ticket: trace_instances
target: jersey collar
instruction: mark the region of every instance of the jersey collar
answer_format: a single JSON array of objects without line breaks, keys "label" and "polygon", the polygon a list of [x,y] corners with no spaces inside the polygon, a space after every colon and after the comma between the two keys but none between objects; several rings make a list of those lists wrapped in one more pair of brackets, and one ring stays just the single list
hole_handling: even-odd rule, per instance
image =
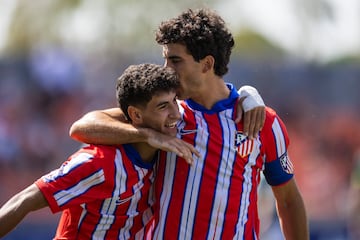
[{"label": "jersey collar", "polygon": [[230,94],[228,98],[226,99],[221,100],[215,103],[213,107],[211,109],[207,109],[203,106],[195,102],[191,99],[188,99],[184,101],[193,109],[206,113],[210,114],[220,112],[227,109],[232,108],[233,108],[234,102],[238,99],[239,95],[233,85],[234,84],[228,83],[226,83],[226,84],[230,91]]}]

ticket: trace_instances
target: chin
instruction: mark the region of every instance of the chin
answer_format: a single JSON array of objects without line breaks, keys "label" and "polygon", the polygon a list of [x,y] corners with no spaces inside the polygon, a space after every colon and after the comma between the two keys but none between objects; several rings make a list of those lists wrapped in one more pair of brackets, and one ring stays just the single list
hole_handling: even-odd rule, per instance
[{"label": "chin", "polygon": [[167,131],[166,130],[166,134],[170,136],[176,137],[177,133],[177,129],[175,128]]}]

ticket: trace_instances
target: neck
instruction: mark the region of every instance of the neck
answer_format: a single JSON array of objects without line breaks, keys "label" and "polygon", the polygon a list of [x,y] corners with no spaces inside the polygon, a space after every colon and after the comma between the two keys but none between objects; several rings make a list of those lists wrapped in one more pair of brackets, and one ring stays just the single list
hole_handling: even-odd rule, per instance
[{"label": "neck", "polygon": [[140,143],[132,143],[132,145],[138,152],[144,162],[151,162],[153,159],[158,149],[155,148],[146,143],[142,142],[138,142]]},{"label": "neck", "polygon": [[192,100],[199,104],[208,109],[211,109],[214,105],[217,102],[221,100],[225,99],[229,97],[230,91],[229,89],[224,82],[225,81],[221,78],[217,77],[206,82],[203,86],[195,96],[196,97],[191,97]]}]

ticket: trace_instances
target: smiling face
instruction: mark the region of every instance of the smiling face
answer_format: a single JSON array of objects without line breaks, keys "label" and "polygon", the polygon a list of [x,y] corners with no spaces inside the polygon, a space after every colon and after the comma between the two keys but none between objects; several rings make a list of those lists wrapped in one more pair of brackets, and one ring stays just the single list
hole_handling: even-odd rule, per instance
[{"label": "smiling face", "polygon": [[175,91],[171,91],[169,92],[160,92],[154,95],[145,107],[136,108],[136,111],[138,111],[133,119],[133,124],[140,127],[148,127],[158,131],[167,135],[176,136],[177,132],[177,123],[180,119],[180,115]]},{"label": "smiling face", "polygon": [[165,134],[176,135],[176,123],[181,118],[176,100],[176,91],[179,86],[179,80],[177,75],[173,69],[154,64],[144,63],[146,64],[134,65],[129,66],[117,80],[117,95],[118,103],[129,121],[135,126],[152,128]]}]

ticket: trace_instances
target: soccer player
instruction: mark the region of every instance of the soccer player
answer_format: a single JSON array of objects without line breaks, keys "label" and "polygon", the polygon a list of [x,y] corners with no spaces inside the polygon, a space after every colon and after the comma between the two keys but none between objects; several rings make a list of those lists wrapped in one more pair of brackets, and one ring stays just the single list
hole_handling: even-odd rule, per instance
[{"label": "soccer player", "polygon": [[[158,150],[144,142],[112,146],[98,145],[90,145],[82,148],[71,156],[59,168],[40,178],[34,183],[10,199],[0,210],[0,237],[12,230],[29,212],[48,206],[53,213],[63,211],[54,239],[136,239],[143,238],[144,230],[147,224],[151,225],[153,217],[153,206],[154,202],[152,188],[154,180],[153,164],[158,157]],[[175,136],[177,132],[176,123],[180,119],[180,115],[176,99],[176,90],[179,85],[177,75],[169,68],[152,64],[141,64],[128,67],[117,81],[117,98],[123,112],[132,125],[139,127],[149,127],[168,135]]]},{"label": "soccer player", "polygon": [[[260,180],[260,173],[264,174],[267,181],[271,186],[276,200],[277,211],[283,233],[286,239],[309,239],[307,218],[303,201],[294,178],[293,168],[288,153],[289,138],[284,124],[274,110],[267,106],[265,122],[260,132],[253,138],[246,133],[248,126],[244,125],[244,118],[241,122],[234,121],[239,96],[232,84],[224,82],[223,77],[228,71],[228,64],[234,41],[222,18],[216,13],[208,9],[193,10],[189,9],[178,16],[161,23],[156,34],[156,41],[162,46],[165,65],[174,69],[179,76],[180,81],[179,98],[186,99],[180,103],[181,121],[178,126],[178,137],[191,144],[200,152],[200,156],[194,156],[193,166],[184,163],[181,157],[176,155],[176,150],[163,154],[167,161],[159,161],[157,168],[156,187],[155,228],[153,239],[259,239],[259,224],[257,205],[257,190]],[[124,143],[128,141],[156,141],[154,135],[125,125],[118,120],[122,118],[119,111],[105,110],[88,113],[71,127],[70,134],[76,139],[88,142],[102,142],[106,144]],[[160,140],[156,144],[163,144]]]}]

